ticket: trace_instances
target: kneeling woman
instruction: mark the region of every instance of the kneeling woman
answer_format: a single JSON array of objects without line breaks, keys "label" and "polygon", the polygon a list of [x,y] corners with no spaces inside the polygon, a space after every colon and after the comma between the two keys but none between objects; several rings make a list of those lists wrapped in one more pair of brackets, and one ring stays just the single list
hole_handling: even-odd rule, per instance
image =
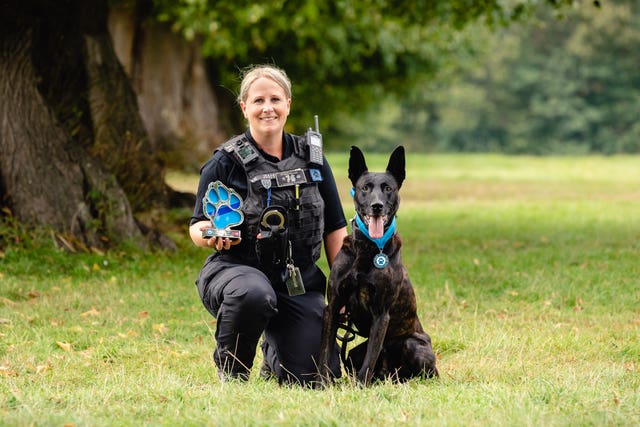
[{"label": "kneeling woman", "polygon": [[[332,172],[325,158],[313,149],[307,137],[290,134],[284,131],[291,104],[291,84],[284,71],[271,65],[250,67],[244,74],[238,100],[249,126],[245,133],[231,139],[218,148],[201,169],[196,205],[190,224],[190,235],[195,245],[216,250],[206,259],[196,283],[199,294],[206,309],[217,318],[215,336],[217,344],[213,357],[221,379],[247,379],[252,368],[257,346],[261,336],[264,361],[261,373],[276,376],[281,382],[306,384],[314,380],[319,370],[317,365],[325,301],[326,277],[317,265],[323,241],[330,266],[346,235],[346,222]],[[205,238],[216,214],[224,221],[224,214],[242,221],[234,227],[240,232],[240,238],[218,237]],[[337,346],[330,367],[335,377],[340,375]]]}]

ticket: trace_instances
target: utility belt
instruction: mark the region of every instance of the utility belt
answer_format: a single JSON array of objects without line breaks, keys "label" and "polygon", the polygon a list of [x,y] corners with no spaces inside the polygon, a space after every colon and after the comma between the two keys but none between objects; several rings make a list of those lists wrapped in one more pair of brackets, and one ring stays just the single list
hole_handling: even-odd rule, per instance
[{"label": "utility belt", "polygon": [[262,268],[272,281],[277,281],[285,283],[290,296],[300,295],[306,292],[300,271],[293,261],[293,247],[289,238],[288,217],[287,210],[281,206],[274,205],[264,209],[260,219],[260,231],[257,237],[255,250],[259,262]]},{"label": "utility belt", "polygon": [[[255,252],[261,268],[274,282],[285,283],[290,296],[306,293],[299,267],[315,262],[313,255],[315,250],[312,244],[313,238],[314,221],[310,221],[315,211],[304,204],[304,191],[322,180],[322,175],[319,169],[294,168],[287,170],[253,174],[249,177],[254,196],[262,197],[266,206],[259,215]],[[283,198],[283,194],[290,194]]]}]

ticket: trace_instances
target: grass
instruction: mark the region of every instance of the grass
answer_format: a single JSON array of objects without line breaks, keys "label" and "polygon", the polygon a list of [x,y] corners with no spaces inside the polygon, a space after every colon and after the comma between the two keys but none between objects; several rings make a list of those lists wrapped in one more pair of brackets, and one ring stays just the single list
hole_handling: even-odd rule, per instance
[{"label": "grass", "polygon": [[[410,155],[398,227],[404,239],[403,256],[418,295],[421,320],[432,337],[442,377],[438,380],[399,384],[383,383],[364,390],[346,378],[324,391],[279,386],[254,375],[248,384],[220,383],[214,373],[211,357],[215,324],[201,304],[193,283],[206,253],[187,242],[185,225],[170,231],[180,247],[176,253],[144,253],[126,248],[100,253],[70,255],[55,249],[47,237],[21,246],[9,246],[0,253],[0,425],[110,425],[500,425],[517,426],[640,425],[640,172],[637,157],[534,158],[493,156]],[[345,155],[331,155],[331,160],[348,216],[352,211],[349,198]],[[172,173],[168,176],[175,188],[194,189],[198,178]],[[387,156],[367,155],[371,170],[384,168]],[[172,213],[185,222],[190,212]]]}]

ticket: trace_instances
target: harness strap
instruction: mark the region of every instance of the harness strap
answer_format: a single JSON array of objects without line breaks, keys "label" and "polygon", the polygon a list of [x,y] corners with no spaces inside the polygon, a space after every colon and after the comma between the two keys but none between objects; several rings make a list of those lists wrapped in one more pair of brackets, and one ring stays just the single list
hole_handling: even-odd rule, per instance
[{"label": "harness strap", "polygon": [[357,330],[353,328],[353,323],[350,319],[347,323],[338,323],[338,329],[342,329],[346,331],[341,337],[338,333],[337,338],[341,343],[340,356],[343,366],[347,366],[346,353],[347,348],[347,344],[355,339],[358,334]]}]

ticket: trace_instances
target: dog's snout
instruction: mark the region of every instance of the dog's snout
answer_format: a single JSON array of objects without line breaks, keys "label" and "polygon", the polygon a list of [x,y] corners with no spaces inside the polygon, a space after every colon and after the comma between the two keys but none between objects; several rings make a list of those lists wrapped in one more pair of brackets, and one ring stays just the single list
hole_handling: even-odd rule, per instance
[{"label": "dog's snout", "polygon": [[377,203],[373,203],[371,206],[372,212],[375,214],[381,214],[383,210],[384,205],[382,203],[378,202]]}]

